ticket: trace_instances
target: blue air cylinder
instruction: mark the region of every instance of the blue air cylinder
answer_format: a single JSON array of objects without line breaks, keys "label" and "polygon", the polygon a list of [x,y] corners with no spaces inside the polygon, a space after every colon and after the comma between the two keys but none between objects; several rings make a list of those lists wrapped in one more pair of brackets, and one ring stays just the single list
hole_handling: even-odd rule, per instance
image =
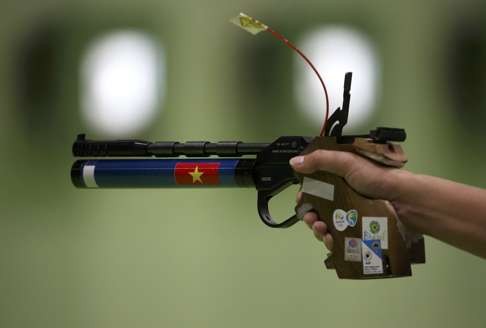
[{"label": "blue air cylinder", "polygon": [[79,188],[190,188],[213,187],[250,187],[255,186],[252,173],[255,159],[236,159],[232,158],[212,159],[186,159],[99,159],[77,160],[73,165],[71,171],[72,183]]}]

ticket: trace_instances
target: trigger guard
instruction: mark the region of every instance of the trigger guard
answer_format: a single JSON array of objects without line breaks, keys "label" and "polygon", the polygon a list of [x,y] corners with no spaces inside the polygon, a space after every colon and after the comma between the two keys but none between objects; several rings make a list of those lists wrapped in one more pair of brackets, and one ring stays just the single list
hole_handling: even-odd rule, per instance
[{"label": "trigger guard", "polygon": [[260,191],[258,194],[258,213],[263,223],[268,226],[272,228],[287,228],[295,224],[301,220],[295,214],[289,218],[284,221],[279,223],[274,220],[270,214],[268,206],[269,201],[273,196],[273,194]]}]

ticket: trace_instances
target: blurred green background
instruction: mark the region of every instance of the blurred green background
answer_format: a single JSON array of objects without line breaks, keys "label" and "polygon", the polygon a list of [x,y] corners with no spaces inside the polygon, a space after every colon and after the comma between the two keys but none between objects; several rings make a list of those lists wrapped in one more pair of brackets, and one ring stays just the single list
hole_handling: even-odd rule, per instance
[{"label": "blurred green background", "polygon": [[[227,19],[242,11],[261,19],[298,43],[309,29],[330,24],[350,25],[372,40],[380,68],[373,114],[352,129],[363,132],[377,125],[402,126],[409,134],[405,147],[410,159],[408,169],[486,188],[485,164],[486,78],[486,4],[482,1],[333,1],[119,1],[3,1],[0,13],[0,110],[1,183],[0,214],[0,327],[351,327],[486,327],[486,314],[484,310],[486,266],[485,261],[427,237],[427,265],[415,266],[413,278],[370,281],[339,281],[334,272],[323,270],[322,261],[326,252],[302,225],[278,232],[267,228],[257,219],[255,190],[77,190],[70,184],[71,144],[76,134],[85,130],[90,137],[107,137],[102,130],[91,127],[81,114],[82,76],[80,69],[89,42],[111,31],[133,29],[149,33],[154,43],[163,47],[165,62],[165,90],[151,123],[125,137],[137,137],[152,140],[220,140],[269,141],[282,134],[314,135],[320,126],[301,112],[294,91],[298,64],[294,54],[267,35],[253,37],[228,24]],[[273,208],[282,216],[293,208],[295,189],[281,197]],[[325,82],[342,86],[342,80]]]}]

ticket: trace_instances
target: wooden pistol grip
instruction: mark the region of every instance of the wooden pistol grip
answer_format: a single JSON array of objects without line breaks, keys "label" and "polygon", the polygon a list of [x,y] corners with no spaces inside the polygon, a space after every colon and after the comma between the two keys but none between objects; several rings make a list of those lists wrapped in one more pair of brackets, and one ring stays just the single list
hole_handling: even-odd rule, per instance
[{"label": "wooden pistol grip", "polygon": [[[302,176],[303,181],[302,190],[303,194],[301,204],[306,204],[306,208],[312,208],[325,223],[334,240],[332,252],[326,262],[326,267],[335,269],[339,278],[354,279],[380,278],[411,276],[411,264],[406,242],[399,229],[396,213],[387,201],[367,198],[353,190],[342,177],[325,172],[320,171],[312,174]],[[318,137],[303,153],[308,153],[318,149],[325,149],[356,152],[351,144],[337,144],[335,138],[329,137]]]}]

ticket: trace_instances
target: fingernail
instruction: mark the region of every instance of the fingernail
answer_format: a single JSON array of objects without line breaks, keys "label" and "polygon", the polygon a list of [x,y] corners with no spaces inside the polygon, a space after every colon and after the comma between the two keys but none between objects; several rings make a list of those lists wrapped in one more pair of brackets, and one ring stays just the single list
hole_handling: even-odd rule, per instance
[{"label": "fingernail", "polygon": [[289,163],[290,163],[291,166],[299,166],[303,164],[304,162],[304,156],[299,156],[291,158]]}]

